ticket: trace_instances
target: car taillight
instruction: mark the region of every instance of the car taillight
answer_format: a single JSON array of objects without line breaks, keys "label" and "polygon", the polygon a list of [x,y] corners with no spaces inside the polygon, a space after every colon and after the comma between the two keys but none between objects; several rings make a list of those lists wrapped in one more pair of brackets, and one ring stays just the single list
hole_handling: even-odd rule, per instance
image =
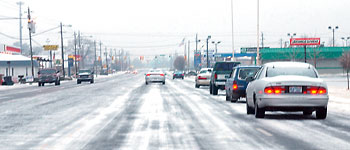
[{"label": "car taillight", "polygon": [[181,75],[184,76],[184,74]]},{"label": "car taillight", "polygon": [[160,74],[160,76],[164,76],[164,74]]},{"label": "car taillight", "polygon": [[214,78],[217,79],[217,74],[214,74]]},{"label": "car taillight", "polygon": [[265,94],[278,94],[285,93],[285,88],[280,86],[269,86],[271,87],[266,87],[264,90]]},{"label": "car taillight", "polygon": [[150,76],[150,74],[145,75],[148,76]]},{"label": "car taillight", "polygon": [[327,92],[326,88],[322,87],[316,87],[312,86],[310,87],[311,86],[307,87],[307,90],[303,93],[306,94],[310,94],[314,95],[318,94],[323,95],[321,94],[326,94]]},{"label": "car taillight", "polygon": [[197,78],[200,80],[206,80],[207,78],[200,76]]},{"label": "car taillight", "polygon": [[233,83],[233,90],[237,90],[238,88],[237,82],[235,80]]}]

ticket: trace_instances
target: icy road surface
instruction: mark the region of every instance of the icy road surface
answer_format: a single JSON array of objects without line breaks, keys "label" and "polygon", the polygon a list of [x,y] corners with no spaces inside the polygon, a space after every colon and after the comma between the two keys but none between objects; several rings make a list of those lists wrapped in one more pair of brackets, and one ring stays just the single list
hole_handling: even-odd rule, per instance
[{"label": "icy road surface", "polygon": [[244,100],[237,103],[225,102],[224,90],[220,92],[218,97],[209,95],[207,86],[195,90],[193,79],[177,80],[167,79],[166,84],[151,84],[147,86],[144,83],[144,75],[141,73],[137,75],[123,74],[111,77],[96,79],[95,84],[84,83],[78,86],[75,81],[61,83],[61,86],[45,85],[45,87],[27,86],[5,90],[0,90],[0,150],[53,150],[57,149],[68,150],[81,150],[144,149],[191,149],[245,149],[274,149],[279,150],[288,149],[292,150],[299,149],[305,149],[350,150],[350,100],[345,95],[337,94],[338,90],[330,90],[331,97],[328,116],[326,120],[316,120],[314,116],[304,116],[300,113],[268,112],[265,119],[255,119],[253,115],[246,115],[246,110]]}]

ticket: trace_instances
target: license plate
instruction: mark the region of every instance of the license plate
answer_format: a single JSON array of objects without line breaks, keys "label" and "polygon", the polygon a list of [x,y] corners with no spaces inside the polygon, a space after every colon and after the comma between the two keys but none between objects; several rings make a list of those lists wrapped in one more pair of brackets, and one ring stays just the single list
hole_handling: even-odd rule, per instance
[{"label": "license plate", "polygon": [[218,75],[218,79],[227,79],[229,76],[230,75]]},{"label": "license plate", "polygon": [[302,93],[302,87],[300,86],[293,86],[289,87],[289,93]]}]

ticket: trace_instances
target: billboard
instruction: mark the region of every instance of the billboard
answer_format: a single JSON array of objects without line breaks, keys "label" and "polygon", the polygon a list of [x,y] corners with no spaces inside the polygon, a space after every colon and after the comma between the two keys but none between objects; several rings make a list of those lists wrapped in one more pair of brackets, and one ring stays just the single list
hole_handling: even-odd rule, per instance
[{"label": "billboard", "polygon": [[7,52],[20,53],[21,53],[21,49],[19,48],[12,47],[8,46],[5,46],[5,51]]},{"label": "billboard", "polygon": [[314,45],[320,45],[320,38],[291,38],[290,41],[290,45],[293,46],[299,46]]}]

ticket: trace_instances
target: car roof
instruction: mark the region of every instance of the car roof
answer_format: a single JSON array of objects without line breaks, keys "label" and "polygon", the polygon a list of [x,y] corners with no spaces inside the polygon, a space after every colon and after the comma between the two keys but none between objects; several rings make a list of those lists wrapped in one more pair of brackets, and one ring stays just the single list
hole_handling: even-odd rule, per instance
[{"label": "car roof", "polygon": [[237,67],[233,67],[236,68],[261,68],[261,66],[235,66]]},{"label": "car roof", "polygon": [[279,61],[281,62],[272,62],[264,64],[264,66],[269,67],[286,67],[301,68],[307,68],[312,66],[313,67],[312,65],[307,63],[301,62],[285,62]]}]

